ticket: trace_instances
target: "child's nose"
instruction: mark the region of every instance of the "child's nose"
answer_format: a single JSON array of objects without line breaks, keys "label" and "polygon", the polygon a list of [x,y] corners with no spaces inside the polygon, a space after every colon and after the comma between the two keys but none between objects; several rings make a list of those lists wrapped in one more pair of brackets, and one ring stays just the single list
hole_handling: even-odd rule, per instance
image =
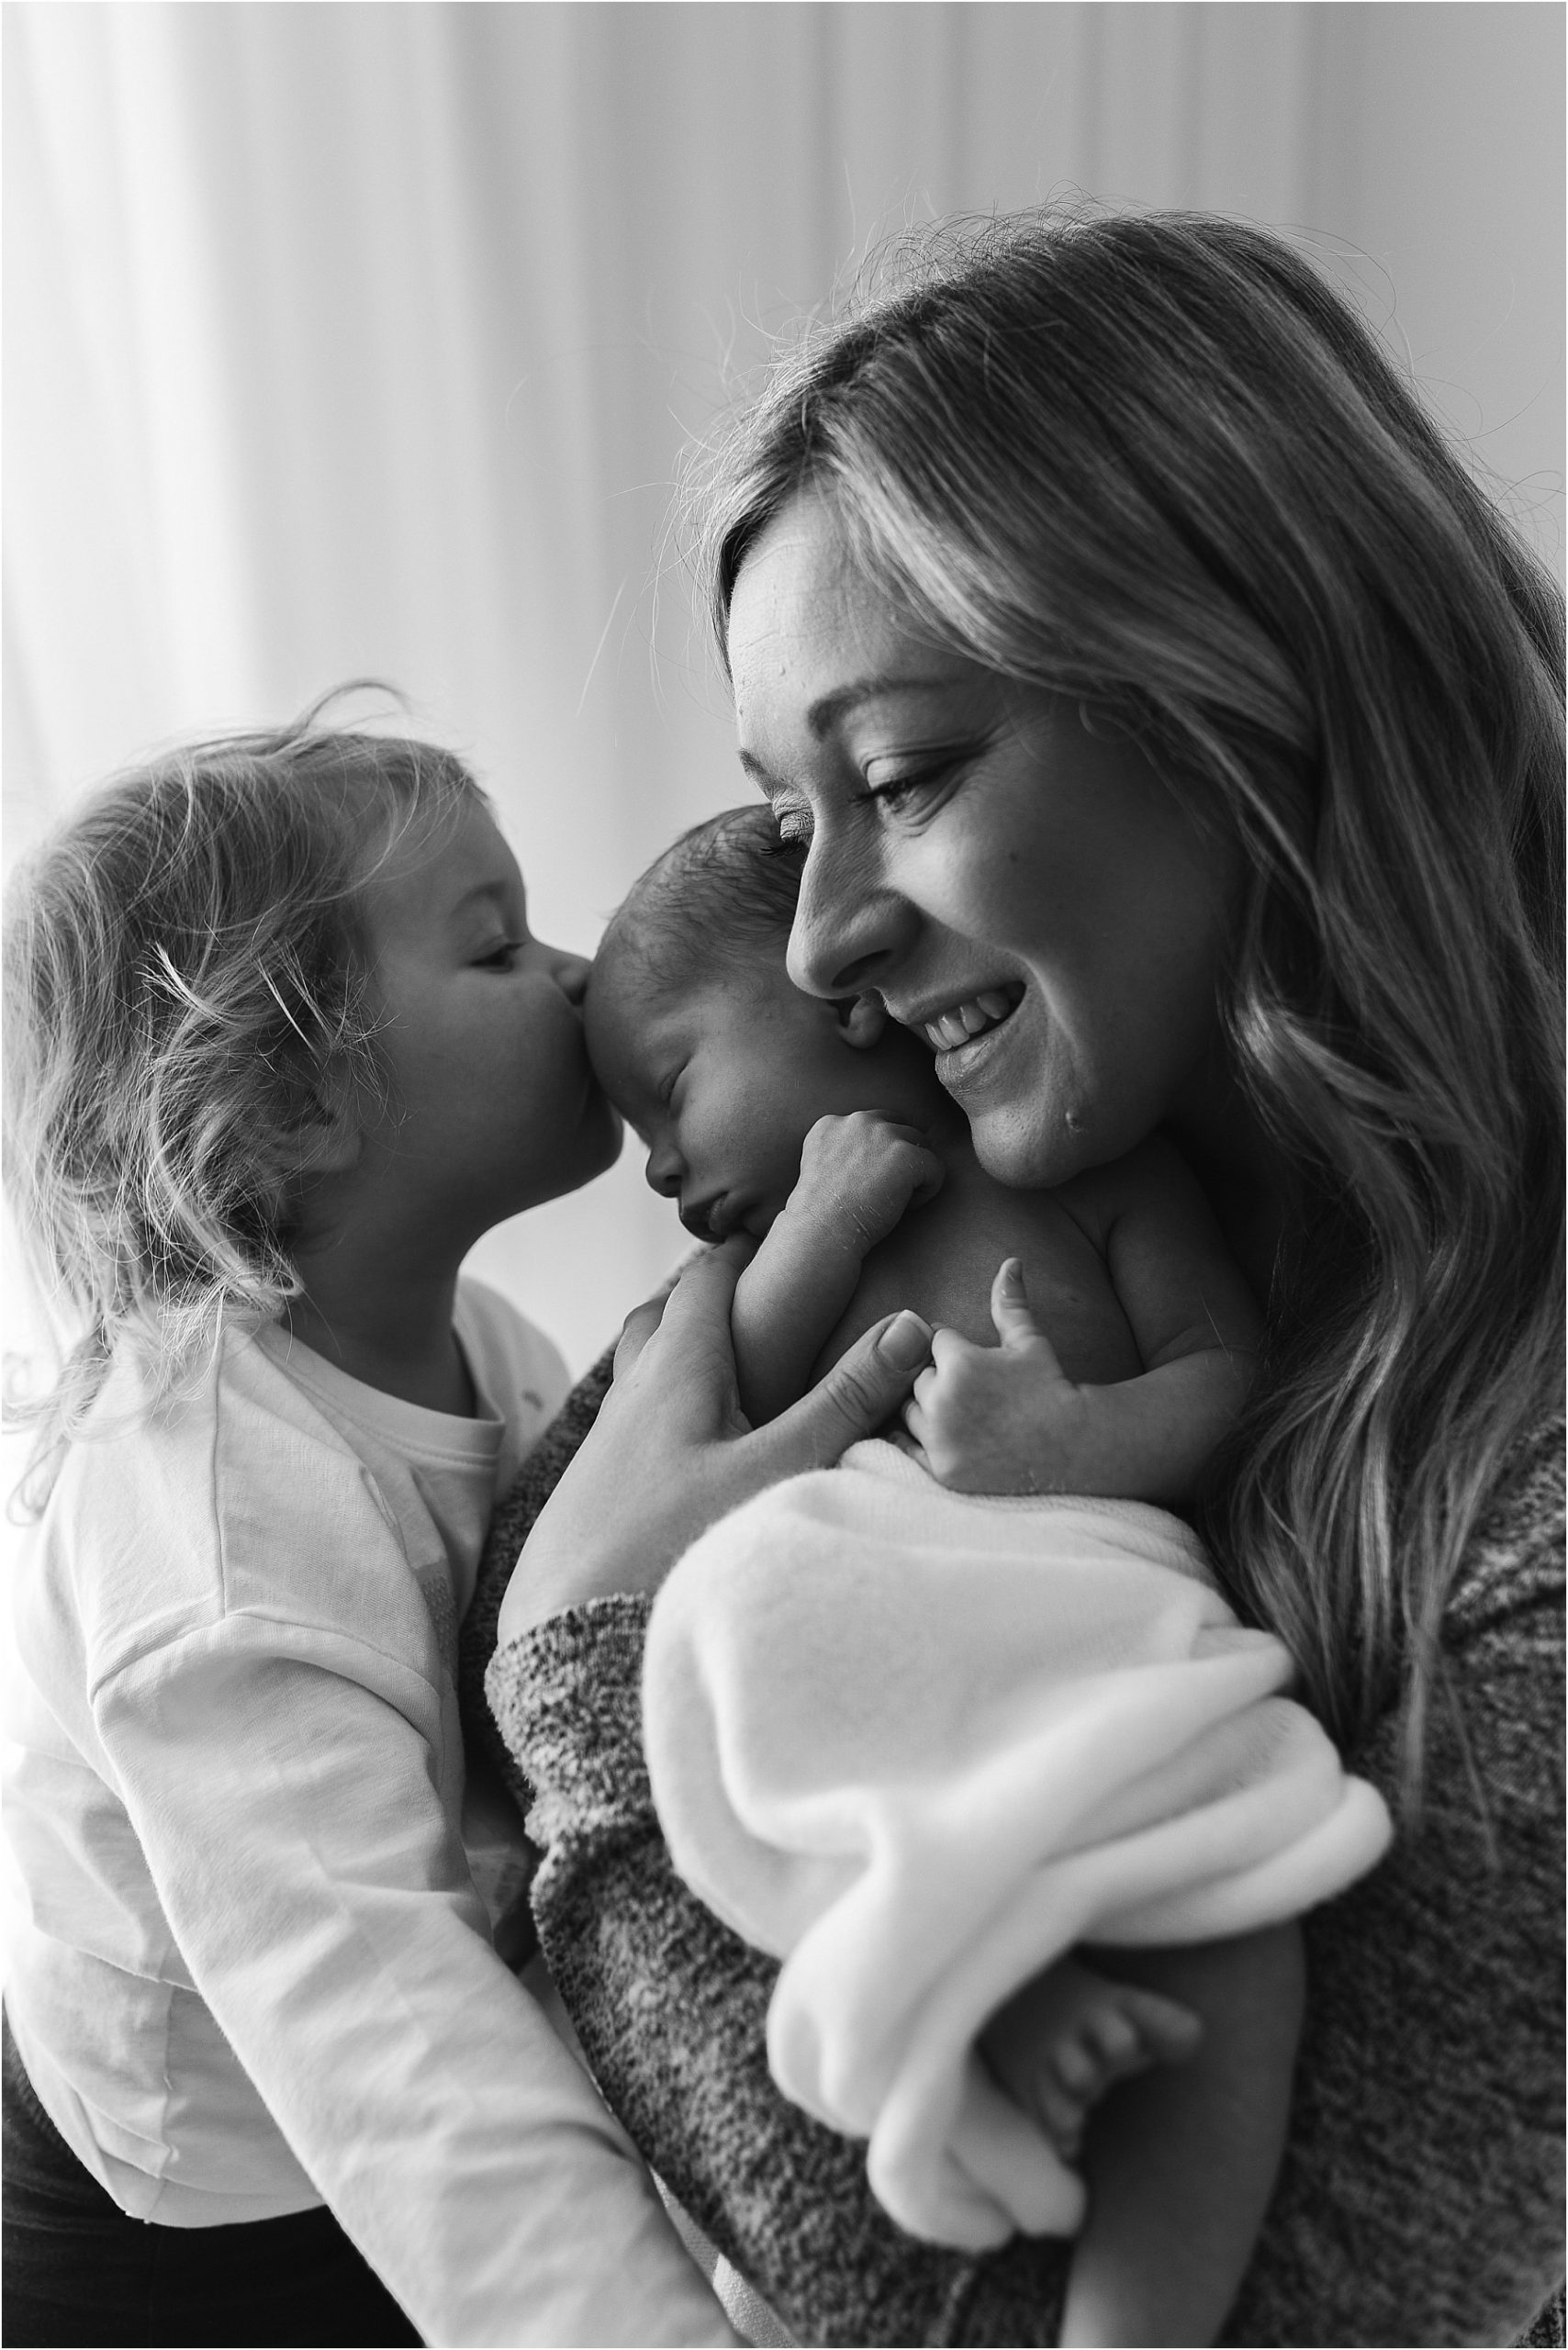
[{"label": "child's nose", "polygon": [[573,1005],[580,1008],[586,993],[591,968],[590,959],[580,956],[562,953],[554,957],[554,975],[562,990]]}]

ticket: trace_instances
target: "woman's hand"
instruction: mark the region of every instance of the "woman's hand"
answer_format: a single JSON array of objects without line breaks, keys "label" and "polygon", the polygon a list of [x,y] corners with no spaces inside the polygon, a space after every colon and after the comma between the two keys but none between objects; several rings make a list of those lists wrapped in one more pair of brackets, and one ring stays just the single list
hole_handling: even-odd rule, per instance
[{"label": "woman's hand", "polygon": [[655,1590],[678,1558],[712,1523],[757,1492],[790,1475],[834,1463],[852,1442],[875,1433],[896,1410],[929,1354],[931,1332],[913,1312],[893,1315],[868,1331],[811,1393],[761,1430],[752,1431],[739,1406],[729,1315],[735,1284],[756,1244],[738,1236],[696,1262],[666,1300],[644,1305],[628,1319],[616,1357],[614,1383],[591,1430],[533,1527],[502,1604],[498,1635],[504,1644],[535,1623],[588,1598]]}]

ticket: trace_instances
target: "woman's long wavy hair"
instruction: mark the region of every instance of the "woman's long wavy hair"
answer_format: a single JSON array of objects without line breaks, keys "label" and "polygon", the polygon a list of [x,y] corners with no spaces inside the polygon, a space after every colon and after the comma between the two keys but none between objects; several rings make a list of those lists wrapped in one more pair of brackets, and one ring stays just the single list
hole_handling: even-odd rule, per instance
[{"label": "woman's long wavy hair", "polygon": [[1399,1702],[1407,1794],[1416,1795],[1446,1591],[1508,1452],[1552,1408],[1562,1347],[1561,838],[1562,599],[1351,311],[1304,259],[1270,233],[1207,215],[1169,214],[1083,218],[1036,214],[937,230],[892,255],[892,277],[783,361],[700,481],[700,562],[722,645],[737,571],[765,525],[804,487],[830,498],[867,581],[927,633],[1009,677],[1061,691],[1132,726],[1172,785],[1239,839],[1251,874],[1222,994],[1234,1065],[1259,1117],[1301,1173],[1305,1212],[1276,1278],[1264,1368],[1211,1528],[1233,1595],[1292,1648],[1315,1707],[1347,1742]]},{"label": "woman's long wavy hair", "polygon": [[435,825],[477,786],[451,753],[403,738],[329,729],[319,722],[333,695],[286,728],[196,743],[110,781],[17,871],[7,892],[5,957],[5,1178],[19,1229],[71,1334],[58,1383],[12,1413],[41,1422],[23,1496],[39,1498],[62,1443],[81,1434],[113,1355],[126,1347],[140,1354],[155,1401],[209,1352],[230,1319],[272,1320],[301,1285],[288,1252],[301,1188],[347,1119],[383,1089],[358,902],[366,878],[412,825]]}]

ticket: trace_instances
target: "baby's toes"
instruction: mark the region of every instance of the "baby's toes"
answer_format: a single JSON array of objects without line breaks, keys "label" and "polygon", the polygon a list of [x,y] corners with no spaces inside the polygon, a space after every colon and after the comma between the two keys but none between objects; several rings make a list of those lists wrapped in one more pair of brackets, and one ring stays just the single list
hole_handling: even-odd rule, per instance
[{"label": "baby's toes", "polygon": [[1094,2055],[1097,2087],[1142,2068],[1153,2060],[1146,2051],[1144,2037],[1131,2015],[1119,2004],[1091,2012],[1081,2028]]},{"label": "baby's toes", "polygon": [[1069,2051],[1059,2044],[1052,2053],[1051,2062],[1042,2068],[1035,2085],[1039,2121],[1059,2155],[1070,2162],[1081,2153],[1084,2121],[1093,2100],[1095,2068],[1086,2053],[1081,2052],[1081,2066],[1074,2067],[1070,2061],[1068,2071],[1075,2071],[1086,2086],[1075,2088],[1064,2076],[1063,2058]]},{"label": "baby's toes", "polygon": [[1091,2029],[1100,2031],[1103,2054],[1117,2078],[1156,2064],[1182,2063],[1194,2053],[1204,2034],[1199,2018],[1184,2006],[1161,1996],[1135,1986],[1123,1986],[1123,1999],[1115,2009],[1103,2010],[1091,2020]]},{"label": "baby's toes", "polygon": [[1100,2092],[1104,2077],[1104,2064],[1092,2030],[1093,2019],[1080,2019],[1073,2030],[1062,2033],[1052,2045],[1049,2071],[1063,2096],[1083,2107]]}]

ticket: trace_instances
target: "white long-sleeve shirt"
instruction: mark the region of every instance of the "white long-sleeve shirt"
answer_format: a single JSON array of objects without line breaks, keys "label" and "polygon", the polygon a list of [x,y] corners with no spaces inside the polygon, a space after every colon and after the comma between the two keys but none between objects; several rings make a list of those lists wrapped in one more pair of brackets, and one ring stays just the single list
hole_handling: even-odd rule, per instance
[{"label": "white long-sleeve shirt", "polygon": [[117,1365],[96,1403],[93,1433],[73,1443],[17,1572],[5,1818],[16,1883],[6,2001],[21,2054],[46,2109],[79,2157],[129,2213],[169,2225],[199,2226],[273,2216],[327,2201],[428,2340],[442,2344],[733,2342],[717,2305],[680,2245],[633,2149],[539,2009],[497,1956],[461,1833],[465,1774],[453,1679],[455,1639],[491,1505],[565,1392],[556,1352],[494,1294],[464,1282],[455,1320],[479,1401],[473,1420],[425,1411],[353,1382],[276,1328],[229,1337],[196,1391],[150,1416],[134,1369]]}]

